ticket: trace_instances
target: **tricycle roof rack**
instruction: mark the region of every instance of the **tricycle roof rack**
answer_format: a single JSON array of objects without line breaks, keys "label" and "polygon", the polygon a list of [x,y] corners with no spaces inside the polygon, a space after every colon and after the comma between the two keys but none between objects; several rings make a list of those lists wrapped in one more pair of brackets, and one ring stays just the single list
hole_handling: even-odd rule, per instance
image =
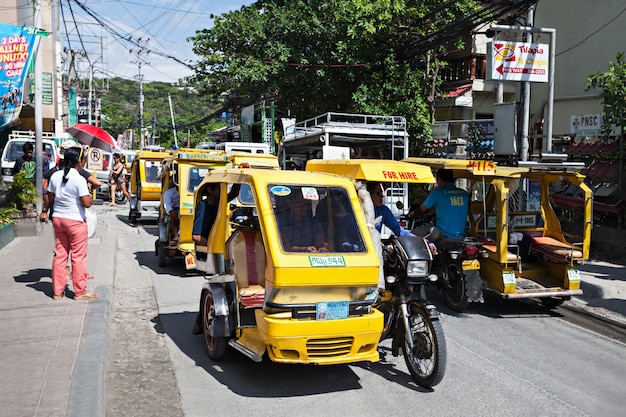
[{"label": "tricycle roof rack", "polygon": [[402,116],[392,116],[359,114],[328,112],[297,123],[290,129],[286,129],[282,144],[284,151],[288,154],[306,154],[311,156],[306,159],[321,158],[322,154],[317,154],[323,147],[336,146],[350,147],[353,152],[358,147],[379,146],[386,143],[391,145],[392,160],[408,156],[408,150],[409,136],[406,129],[406,119]]}]

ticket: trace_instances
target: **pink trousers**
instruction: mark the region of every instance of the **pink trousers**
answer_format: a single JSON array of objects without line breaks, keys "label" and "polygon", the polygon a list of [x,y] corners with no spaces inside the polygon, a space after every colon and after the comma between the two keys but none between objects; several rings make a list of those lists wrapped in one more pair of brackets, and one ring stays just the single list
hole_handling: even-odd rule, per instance
[{"label": "pink trousers", "polygon": [[59,295],[64,292],[67,282],[67,266],[68,256],[71,251],[72,279],[74,288],[75,296],[79,296],[87,293],[86,284],[86,270],[88,238],[88,227],[86,221],[79,221],[56,217],[53,217],[53,227],[55,234],[55,251],[53,259],[52,272],[52,285],[54,295]]}]

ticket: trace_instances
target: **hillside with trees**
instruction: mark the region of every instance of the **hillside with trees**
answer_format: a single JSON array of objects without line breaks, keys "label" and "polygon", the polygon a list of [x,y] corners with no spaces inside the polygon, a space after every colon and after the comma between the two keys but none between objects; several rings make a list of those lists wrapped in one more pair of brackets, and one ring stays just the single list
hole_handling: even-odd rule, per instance
[{"label": "hillside with trees", "polygon": [[[143,108],[144,126],[148,128],[154,138],[154,143],[169,147],[174,143],[174,133],[172,125],[168,95],[171,96],[173,112],[179,146],[186,145],[188,132],[193,146],[202,141],[207,141],[210,132],[226,125],[225,120],[219,118],[224,109],[222,104],[205,93],[201,93],[191,84],[174,85],[160,82],[149,82],[142,85],[144,100]],[[101,80],[96,80],[96,85],[107,85],[106,89],[98,92],[102,107],[102,127],[115,137],[128,129],[135,129],[136,134],[139,134],[140,121],[139,114],[139,86],[136,81],[119,78],[112,78],[105,83]]]}]

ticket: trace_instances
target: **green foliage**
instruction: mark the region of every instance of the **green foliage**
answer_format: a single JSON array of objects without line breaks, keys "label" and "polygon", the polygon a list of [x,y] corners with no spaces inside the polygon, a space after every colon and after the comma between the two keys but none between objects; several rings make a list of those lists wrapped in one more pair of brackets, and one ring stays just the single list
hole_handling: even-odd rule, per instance
[{"label": "green foliage", "polygon": [[611,130],[610,127],[611,123],[622,127],[626,126],[626,65],[624,53],[618,51],[615,62],[610,62],[608,70],[588,77],[588,82],[586,86],[586,92],[592,88],[603,88],[603,109],[604,115],[603,120],[604,124],[603,128],[603,132],[607,137]]},{"label": "green foliage", "polygon": [[20,212],[20,211],[13,207],[7,207],[9,208],[4,208],[0,209],[0,225],[11,223],[15,223],[15,219],[11,215],[16,214]]},{"label": "green foliage", "polygon": [[[149,127],[155,139],[155,144],[160,144],[169,148],[174,142],[174,137],[168,95],[171,96],[173,110],[179,146],[186,146],[188,131],[192,148],[200,142],[208,140],[208,134],[212,131],[224,126],[226,122],[211,115],[216,112],[221,113],[224,105],[206,94],[202,94],[193,84],[180,83],[174,84],[159,82],[151,82],[142,84],[144,99],[144,127]],[[115,137],[128,129],[135,129],[138,138],[140,124],[138,94],[139,86],[136,81],[116,77],[108,81],[108,89],[99,93],[101,99],[103,116],[102,127]]]},{"label": "green foliage", "polygon": [[37,191],[35,186],[31,181],[26,178],[26,172],[20,172],[13,176],[13,181],[9,186],[5,196],[8,203],[18,210],[22,210],[33,204],[37,201],[38,197]]},{"label": "green foliage", "polygon": [[[440,0],[334,0],[318,1],[296,0],[256,1],[238,10],[216,17],[212,28],[198,31],[192,39],[195,53],[201,58],[193,78],[214,96],[227,93],[233,98],[241,98],[240,105],[254,103],[269,95],[278,97],[280,110],[302,120],[328,111],[356,112],[406,116],[409,132],[415,140],[411,147],[417,147],[430,132],[431,78],[435,75],[430,68],[436,59],[434,54],[417,53],[412,44],[430,33],[447,26],[466,13],[476,8],[479,2],[464,0],[442,6]],[[458,39],[450,38],[451,45],[458,45]]]}]

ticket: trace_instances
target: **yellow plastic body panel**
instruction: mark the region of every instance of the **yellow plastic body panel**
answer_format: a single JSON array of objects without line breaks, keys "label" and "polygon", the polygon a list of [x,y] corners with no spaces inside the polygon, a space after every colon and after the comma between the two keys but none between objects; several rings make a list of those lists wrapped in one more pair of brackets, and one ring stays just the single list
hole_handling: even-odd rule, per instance
[{"label": "yellow plastic body panel", "polygon": [[272,361],[283,363],[328,365],[368,361],[374,362],[380,360],[377,348],[382,331],[384,318],[382,313],[374,309],[371,314],[351,317],[341,320],[318,321],[314,320],[295,320],[287,317],[282,318],[267,314],[260,309],[255,311],[258,330],[266,345],[268,354]]},{"label": "yellow plastic body panel", "polygon": [[[273,287],[295,287],[311,285],[321,286],[354,285],[377,285],[379,262],[363,214],[360,210],[354,215],[366,247],[366,251],[351,253],[286,253],[282,249],[273,212],[272,203],[268,190],[268,184],[305,184],[313,186],[339,186],[345,188],[353,207],[361,207],[352,182],[339,176],[301,171],[287,171],[269,169],[237,168],[223,170],[215,170],[210,172],[198,189],[202,188],[208,182],[248,184],[256,197],[257,210],[267,258],[267,265],[265,279]],[[233,230],[229,222],[228,206],[226,200],[227,191],[224,187],[221,192],[221,199],[218,210],[217,220],[210,231],[207,247],[210,254],[225,254],[225,243]]]},{"label": "yellow plastic body panel", "polygon": [[339,175],[353,180],[360,180],[386,182],[429,183],[435,183],[435,179],[429,166],[422,166],[394,160],[353,159],[351,160],[311,160],[307,162],[306,171],[323,172]]}]

